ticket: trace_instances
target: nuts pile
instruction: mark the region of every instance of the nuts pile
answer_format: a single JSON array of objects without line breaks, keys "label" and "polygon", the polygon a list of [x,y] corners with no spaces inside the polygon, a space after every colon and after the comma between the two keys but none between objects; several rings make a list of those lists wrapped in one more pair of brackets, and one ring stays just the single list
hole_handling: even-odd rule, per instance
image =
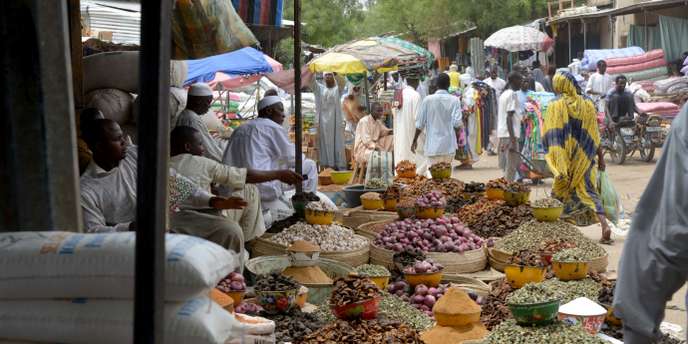
[{"label": "nuts pile", "polygon": [[395,177],[394,182],[398,184],[409,185],[419,184],[424,182],[428,179],[424,176],[420,175],[417,175],[413,178],[404,178],[397,176]]},{"label": "nuts pile", "polygon": [[588,260],[584,258],[588,255],[584,251],[578,248],[572,248],[568,249],[565,249],[558,252],[553,255],[552,260],[558,262],[585,262]]},{"label": "nuts pile", "polygon": [[566,281],[561,281],[555,278],[553,278],[537,284],[547,289],[556,295],[558,299],[560,299],[562,305],[580,297],[585,297],[594,301],[598,297],[603,285],[590,278],[580,280]]},{"label": "nuts pile", "polygon": [[396,169],[396,173],[400,174],[408,172],[414,172],[415,174],[416,168],[416,164],[411,162],[407,160],[403,160],[397,164]]},{"label": "nuts pile", "polygon": [[523,205],[513,207],[506,205],[503,201],[495,200],[489,200],[484,198],[471,205],[468,205],[459,210],[458,217],[478,235],[484,237],[501,237],[507,235],[517,229],[523,223],[532,220],[533,216],[530,207]]},{"label": "nuts pile", "polygon": [[508,296],[506,300],[508,304],[528,304],[549,302],[557,300],[558,298],[556,293],[540,284],[528,283],[523,287],[515,291]]},{"label": "nuts pile", "polygon": [[350,322],[342,321],[336,321],[305,337],[295,343],[301,344],[336,343],[355,343],[378,344],[400,343],[409,344],[422,344],[420,337],[416,331],[412,329],[407,325],[396,322],[382,322],[377,320],[365,321],[358,320]]},{"label": "nuts pile", "polygon": [[276,326],[275,331],[275,336],[278,343],[286,343],[295,341],[318,330],[323,324],[318,317],[310,313],[305,313],[297,309],[290,314],[281,314],[277,315],[263,314],[261,315],[275,322]]},{"label": "nuts pile", "polygon": [[506,298],[513,290],[510,284],[506,281],[505,277],[490,284],[490,293],[484,300],[482,304],[481,321],[489,331],[490,330],[512,316],[510,310],[506,304]]},{"label": "nuts pile", "polygon": [[396,184],[394,184],[387,188],[387,189],[383,194],[381,198],[385,200],[389,200],[393,199],[397,200],[400,198],[401,190],[400,186]]},{"label": "nuts pile", "polygon": [[317,245],[325,252],[344,251],[348,251],[360,249],[368,245],[368,240],[359,236],[355,236],[354,231],[350,229],[336,224],[328,225],[311,225],[304,222],[299,222],[279,233],[268,238],[268,240],[284,246],[290,246],[294,241],[301,240],[309,241]]},{"label": "nuts pile", "polygon": [[464,185],[464,192],[471,193],[480,193],[484,192],[486,188],[484,183],[472,182]]},{"label": "nuts pile", "polygon": [[380,291],[376,284],[368,278],[362,277],[349,277],[347,278],[338,278],[334,283],[334,289],[330,298],[330,304],[334,306],[344,306],[350,304],[372,299],[380,296]]},{"label": "nuts pile", "polygon": [[540,250],[541,252],[546,253],[552,254],[558,252],[562,250],[576,247],[575,243],[569,242],[559,239],[557,240],[552,240],[541,243]]},{"label": "nuts pile", "polygon": [[410,196],[417,197],[428,193],[435,190],[441,191],[449,199],[461,197],[464,189],[464,185],[461,181],[450,178],[439,180],[433,179],[429,179],[419,183],[415,183],[409,186],[402,191],[402,196]]},{"label": "nuts pile", "polygon": [[330,203],[322,202],[323,201],[319,201],[315,202],[309,202],[306,206],[305,208],[309,210],[317,211],[322,212],[330,212],[337,211],[337,208],[332,206]]},{"label": "nuts pile", "polygon": [[496,248],[509,253],[517,252],[521,250],[538,250],[543,242],[560,239],[566,242],[574,243],[579,248],[586,252],[586,260],[592,260],[606,255],[606,251],[592,240],[584,236],[578,228],[571,224],[562,221],[552,222],[539,222],[534,220],[522,223],[518,229],[509,234],[495,244]]},{"label": "nuts pile", "polygon": [[441,170],[451,169],[451,164],[446,162],[438,162],[440,163],[436,163],[430,166],[430,171],[434,171]]},{"label": "nuts pile", "polygon": [[495,189],[506,190],[509,183],[505,178],[500,178],[498,179],[492,180],[487,183],[486,188],[489,189]]},{"label": "nuts pile", "polygon": [[523,250],[513,255],[509,259],[509,263],[512,264],[525,266],[538,267],[544,267],[546,264],[542,260],[541,256],[535,253],[528,250]]},{"label": "nuts pile", "polygon": [[563,205],[559,200],[552,198],[541,198],[543,199],[534,200],[536,201],[532,202],[532,207],[537,208],[553,208],[562,207]]},{"label": "nuts pile", "polygon": [[362,277],[377,277],[390,276],[390,272],[384,266],[378,265],[368,264],[364,264],[354,268],[357,274]]},{"label": "nuts pile", "polygon": [[482,342],[482,344],[500,344],[504,343],[517,344],[559,343],[594,344],[603,344],[607,342],[586,332],[584,328],[580,326],[572,326],[559,322],[547,326],[527,327],[517,325],[514,320],[509,320],[497,326],[492,331]]},{"label": "nuts pile", "polygon": [[257,281],[254,288],[259,291],[286,291],[300,288],[300,285],[297,281],[290,277],[282,275],[279,273],[270,273],[272,274],[260,275],[257,277]]},{"label": "nuts pile", "polygon": [[388,183],[384,180],[380,178],[371,178],[366,182],[365,186],[365,189],[383,189],[387,187]]},{"label": "nuts pile", "polygon": [[363,200],[381,200],[382,198],[380,194],[376,192],[368,192],[363,194],[359,197]]}]

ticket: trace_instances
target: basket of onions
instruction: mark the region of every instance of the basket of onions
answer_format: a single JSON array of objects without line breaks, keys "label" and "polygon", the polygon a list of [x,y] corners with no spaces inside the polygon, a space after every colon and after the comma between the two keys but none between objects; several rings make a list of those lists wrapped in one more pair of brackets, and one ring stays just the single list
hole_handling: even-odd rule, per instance
[{"label": "basket of onions", "polygon": [[434,190],[430,192],[417,198],[415,203],[416,207],[416,217],[423,219],[435,219],[440,217],[444,215],[446,204],[446,199],[443,194],[443,193],[437,190]]},{"label": "basket of onions", "polygon": [[430,259],[428,259],[421,261],[417,260],[414,264],[407,266],[403,269],[404,277],[409,284],[414,287],[421,284],[432,287],[437,287],[442,279],[442,274],[443,266],[434,262]]},{"label": "basket of onions", "polygon": [[221,280],[216,288],[229,296],[233,299],[235,305],[239,305],[243,301],[246,290],[246,285],[245,280],[242,274],[237,272],[232,272],[222,280]]}]

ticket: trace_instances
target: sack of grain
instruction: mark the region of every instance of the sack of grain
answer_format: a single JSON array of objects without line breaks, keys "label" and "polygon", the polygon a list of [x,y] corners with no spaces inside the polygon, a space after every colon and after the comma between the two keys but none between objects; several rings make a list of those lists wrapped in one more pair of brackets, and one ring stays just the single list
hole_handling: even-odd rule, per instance
[{"label": "sack of grain", "polygon": [[95,54],[83,58],[83,86],[86,93],[99,89],[107,89],[114,88],[133,93],[138,93],[139,73],[139,51],[118,51]]},{"label": "sack of grain", "polygon": [[103,113],[104,117],[115,121],[121,125],[131,121],[132,117],[132,110],[134,99],[132,95],[119,89],[99,89],[89,92],[86,96],[86,101],[87,107],[93,107],[98,109]]},{"label": "sack of grain", "polygon": [[[88,298],[132,299],[134,291],[135,232],[111,233],[29,232],[9,232],[0,234],[0,299],[13,299]],[[223,278],[236,268],[239,261],[235,254],[214,243],[196,237],[167,233],[165,247],[165,301],[181,301],[208,293]]]},{"label": "sack of grain", "polygon": [[[116,344],[133,342],[133,328],[134,304],[132,300],[114,300],[74,299],[72,300],[0,300],[0,318],[2,322],[0,329],[0,338],[16,340],[57,343],[85,343]],[[164,342],[168,344],[178,343],[211,344],[223,343],[243,335],[242,325],[228,312],[205,296],[178,303],[166,303],[164,309]]]}]

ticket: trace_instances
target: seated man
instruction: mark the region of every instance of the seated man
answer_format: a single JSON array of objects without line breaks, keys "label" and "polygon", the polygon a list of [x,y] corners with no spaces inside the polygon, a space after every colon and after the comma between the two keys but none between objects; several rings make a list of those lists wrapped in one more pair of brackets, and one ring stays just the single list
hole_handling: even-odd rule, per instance
[{"label": "seated man", "polygon": [[383,114],[383,106],[379,103],[373,103],[371,106],[371,114],[364,117],[359,121],[356,131],[353,155],[354,153],[354,159],[360,163],[366,163],[373,151],[382,151],[387,152],[393,150],[394,139],[392,134],[392,130],[387,128],[380,120]]},{"label": "seated man", "polygon": [[[218,141],[212,137],[207,126],[202,117],[208,112],[213,100],[213,91],[206,83],[196,83],[191,86],[189,90],[186,109],[181,112],[177,119],[176,126],[188,126],[192,127],[200,132],[202,136],[204,145],[206,149],[204,156],[218,162],[222,162],[223,149]],[[225,140],[221,138],[218,140]]]},{"label": "seated man", "polygon": [[[272,171],[288,168],[292,170],[295,166],[295,146],[290,142],[286,130],[281,126],[284,120],[283,105],[280,98],[276,96],[270,96],[262,98],[258,105],[258,118],[247,122],[238,127],[230,138],[222,162],[227,165],[251,169]],[[264,182],[257,185],[260,193],[265,220],[267,225],[293,215],[290,199],[290,195],[284,193],[292,189],[289,187],[285,187],[278,179],[270,182]],[[315,162],[304,157],[302,166],[305,177],[303,184],[304,192],[315,193],[317,189],[317,182],[318,174]]]},{"label": "seated man", "polygon": [[636,106],[633,94],[626,89],[627,78],[623,75],[618,75],[615,80],[615,88],[609,91],[606,96],[606,119],[608,128],[613,129],[620,120],[634,120],[634,113],[640,113]]},{"label": "seated man", "polygon": [[[86,232],[111,232],[135,230],[136,207],[137,159],[137,147],[127,145],[121,129],[116,122],[108,119],[95,119],[82,129],[84,139],[93,153],[93,158],[80,180],[81,190],[81,204]],[[238,223],[224,217],[207,214],[194,210],[199,208],[212,209],[236,209],[244,204],[234,200],[215,197],[201,190],[188,191],[190,183],[176,187],[171,187],[173,197],[181,193],[188,193],[192,195],[189,201],[183,202],[177,211],[171,213],[169,226],[172,231],[202,237],[238,253],[243,251],[243,233]],[[172,179],[179,176],[171,172]]]},{"label": "seated man", "polygon": [[243,230],[245,240],[249,241],[262,235],[265,231],[265,223],[262,215],[259,191],[255,185],[245,185],[249,183],[253,184],[277,180],[292,185],[302,181],[302,177],[290,170],[264,171],[233,167],[216,162],[203,156],[205,149],[201,135],[196,129],[185,126],[178,126],[171,133],[171,153],[170,166],[183,175],[190,179],[207,192],[211,192],[211,183],[226,187],[231,190],[233,198],[243,200],[247,203],[246,208],[239,210],[232,210],[226,213],[232,219],[239,222]]}]

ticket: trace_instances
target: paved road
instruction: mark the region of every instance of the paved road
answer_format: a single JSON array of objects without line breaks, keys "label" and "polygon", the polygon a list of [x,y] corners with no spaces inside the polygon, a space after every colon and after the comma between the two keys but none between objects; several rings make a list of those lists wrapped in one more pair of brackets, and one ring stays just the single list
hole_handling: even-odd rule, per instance
[{"label": "paved road", "polygon": [[[654,163],[645,163],[635,159],[629,159],[624,165],[620,166],[607,162],[607,171],[620,195],[624,209],[629,215],[633,213],[641,195],[644,191],[655,167]],[[474,169],[466,171],[455,170],[453,177],[466,182],[473,181],[486,182],[491,179],[502,177],[502,172],[498,169],[496,157],[483,156],[483,159],[474,165]],[[686,315],[685,304],[686,286],[684,286],[667,305],[665,321],[686,327]],[[624,241],[623,237],[613,236],[615,242],[613,246],[604,246],[609,254],[609,266],[608,271],[613,275],[616,271]],[[534,189],[531,193],[531,198],[542,198],[551,191],[551,180],[545,180],[545,185]],[[600,238],[601,232],[599,225],[581,228],[585,234],[596,241]],[[660,155],[659,149],[656,156]]]}]

